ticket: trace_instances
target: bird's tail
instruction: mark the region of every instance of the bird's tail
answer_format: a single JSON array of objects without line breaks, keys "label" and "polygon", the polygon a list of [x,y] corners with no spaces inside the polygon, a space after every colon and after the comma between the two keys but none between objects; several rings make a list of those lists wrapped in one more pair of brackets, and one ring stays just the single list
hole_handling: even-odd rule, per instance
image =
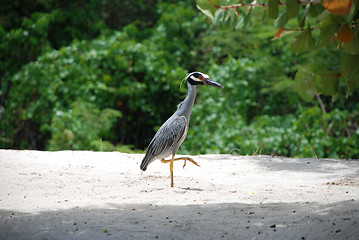
[{"label": "bird's tail", "polygon": [[150,163],[150,159],[148,155],[146,154],[142,161],[141,166],[140,164],[140,169],[144,171],[146,171],[147,167]]}]

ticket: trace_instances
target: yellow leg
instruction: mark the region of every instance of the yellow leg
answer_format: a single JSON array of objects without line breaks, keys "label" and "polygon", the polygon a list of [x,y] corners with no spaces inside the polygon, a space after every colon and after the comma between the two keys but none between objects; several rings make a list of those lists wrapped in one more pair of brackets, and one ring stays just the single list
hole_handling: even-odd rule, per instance
[{"label": "yellow leg", "polygon": [[173,162],[175,161],[184,160],[184,162],[183,169],[186,165],[186,162],[187,160],[191,162],[195,165],[199,167],[201,166],[191,158],[187,157],[178,158],[174,159],[174,155],[173,154],[171,160],[167,160],[163,159],[160,161],[163,163],[170,163],[170,169],[171,183],[171,187],[175,186],[174,185],[173,180]]},{"label": "yellow leg", "polygon": [[174,187],[173,178],[173,169],[174,155],[172,155],[172,158],[170,162],[170,171],[171,183],[171,187]]},{"label": "yellow leg", "polygon": [[171,160],[167,160],[163,159],[160,161],[163,163],[168,163],[172,161],[172,159],[174,163],[174,161],[184,160],[184,162],[183,169],[186,165],[186,161],[190,161],[191,162],[195,165],[199,167],[201,166],[195,161],[191,158],[187,157],[185,157],[173,159],[174,156],[173,156]]}]

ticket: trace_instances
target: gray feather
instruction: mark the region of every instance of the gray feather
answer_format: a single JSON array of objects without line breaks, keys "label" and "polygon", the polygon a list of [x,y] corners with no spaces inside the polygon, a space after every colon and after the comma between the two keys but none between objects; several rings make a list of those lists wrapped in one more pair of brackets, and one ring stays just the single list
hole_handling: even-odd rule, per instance
[{"label": "gray feather", "polygon": [[157,159],[166,157],[171,154],[173,154],[178,150],[174,148],[176,144],[181,143],[181,139],[185,136],[186,132],[187,122],[186,118],[183,116],[177,116],[179,117],[171,118],[167,121],[161,127],[157,132],[152,140],[149,145],[145,156],[141,164],[141,169],[145,171],[148,165],[153,161]]}]

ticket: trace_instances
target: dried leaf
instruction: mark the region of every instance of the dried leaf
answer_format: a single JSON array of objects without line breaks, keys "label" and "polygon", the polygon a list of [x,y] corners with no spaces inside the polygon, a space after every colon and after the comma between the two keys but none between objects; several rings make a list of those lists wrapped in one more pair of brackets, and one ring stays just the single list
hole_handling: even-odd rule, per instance
[{"label": "dried leaf", "polygon": [[322,5],[330,12],[337,15],[343,15],[348,14],[351,8],[353,1],[351,0],[323,0]]},{"label": "dried leaf", "polygon": [[344,24],[336,33],[335,35],[338,39],[338,40],[343,42],[346,43],[351,42],[354,36],[350,29],[349,25],[348,24]]}]

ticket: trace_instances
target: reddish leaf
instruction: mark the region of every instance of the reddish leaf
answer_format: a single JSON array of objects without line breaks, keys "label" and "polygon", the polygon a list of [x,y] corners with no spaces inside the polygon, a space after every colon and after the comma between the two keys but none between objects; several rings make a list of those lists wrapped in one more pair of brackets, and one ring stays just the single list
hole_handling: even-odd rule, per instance
[{"label": "reddish leaf", "polygon": [[323,0],[322,5],[330,12],[337,15],[343,15],[348,14],[351,8],[353,1],[351,0]]},{"label": "reddish leaf", "polygon": [[280,37],[282,32],[284,29],[284,27],[280,27],[282,28],[279,28],[276,34],[274,35],[279,38]]},{"label": "reddish leaf", "polygon": [[336,36],[338,40],[344,42],[344,43],[351,42],[354,36],[350,29],[349,25],[348,24],[344,24],[342,28],[339,29],[335,35],[335,38]]}]

